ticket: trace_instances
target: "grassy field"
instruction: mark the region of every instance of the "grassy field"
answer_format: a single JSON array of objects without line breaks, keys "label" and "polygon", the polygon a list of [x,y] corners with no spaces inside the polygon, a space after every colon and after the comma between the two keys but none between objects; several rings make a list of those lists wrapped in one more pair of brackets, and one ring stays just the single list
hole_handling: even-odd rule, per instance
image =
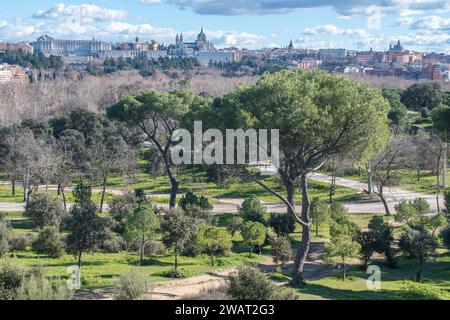
[{"label": "grassy field", "polygon": [[[422,193],[431,194],[436,193],[436,176],[431,174],[429,171],[421,171],[419,175],[415,171],[399,170],[394,173],[394,175],[397,180],[396,187]],[[365,173],[360,174],[362,175],[346,175],[343,177],[357,181],[363,182],[367,182],[367,177]],[[450,169],[447,173],[447,180],[450,184]]]},{"label": "grassy field", "polygon": [[343,281],[340,274],[315,281],[308,282],[308,285],[302,288],[294,288],[300,295],[300,299],[322,299],[345,300],[357,299],[358,300],[375,300],[379,299],[383,300],[402,299],[450,299],[450,253],[444,253],[433,261],[426,264],[424,270],[424,280],[420,283],[412,282],[416,268],[416,264],[414,260],[410,260],[403,258],[398,258],[398,265],[396,269],[392,269],[384,267],[380,264],[381,270],[381,290],[377,291],[368,290],[366,282],[368,275],[355,266],[351,268],[346,281]]},{"label": "grassy field", "polygon": [[[193,179],[188,175],[180,175],[180,186],[179,197],[189,191],[208,197],[212,204],[218,203],[217,198],[228,199],[245,198],[251,195],[257,195],[261,201],[272,203],[280,203],[280,200],[266,191],[261,187],[255,183],[237,183],[231,184],[225,188],[218,188],[216,184],[212,182],[206,182],[206,177],[200,173]],[[149,197],[155,203],[169,203],[170,184],[168,179],[164,177],[153,178],[146,174],[137,174],[135,178],[135,182],[128,188],[133,189],[143,189],[150,194]],[[0,185],[0,202],[9,203],[19,203],[23,202],[23,190],[17,186],[15,196],[11,195],[11,186]],[[329,184],[315,181],[311,181],[309,185],[311,198],[319,197],[323,200],[329,200]],[[359,199],[358,191],[354,189],[342,187],[337,187],[336,194],[334,197],[334,201],[349,201]],[[112,189],[122,190],[124,183],[123,178],[111,178],[107,188]],[[278,182],[273,179],[269,178],[266,183],[280,193],[285,193],[284,189]],[[93,201],[99,205],[102,193],[97,192],[93,192]],[[68,191],[66,194],[67,201],[70,203],[74,201],[72,193]],[[107,202],[114,196],[107,192],[104,200]],[[48,190],[50,194],[57,196],[56,190]],[[296,196],[297,201],[302,200],[299,191]],[[101,186],[93,186],[98,189]],[[45,192],[42,189],[38,192]]]}]

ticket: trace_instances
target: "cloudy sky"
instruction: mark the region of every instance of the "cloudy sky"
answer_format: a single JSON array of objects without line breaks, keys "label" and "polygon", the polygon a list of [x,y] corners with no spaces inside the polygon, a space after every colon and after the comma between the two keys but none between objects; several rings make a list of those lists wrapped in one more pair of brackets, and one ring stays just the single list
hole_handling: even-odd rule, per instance
[{"label": "cloudy sky", "polygon": [[202,25],[210,39],[219,47],[234,46],[252,48],[279,46],[286,46],[292,38],[296,47],[307,48],[342,48],[363,50],[371,48],[383,50],[399,38],[408,49],[424,51],[436,51],[450,53],[450,0],[254,0],[99,0],[93,1],[61,0],[15,0],[0,3],[0,41],[33,40],[43,33],[58,38],[90,39],[94,38],[115,41],[130,40],[137,36],[144,40],[154,39],[166,43],[172,43],[177,32],[183,32],[186,40],[193,40]]}]

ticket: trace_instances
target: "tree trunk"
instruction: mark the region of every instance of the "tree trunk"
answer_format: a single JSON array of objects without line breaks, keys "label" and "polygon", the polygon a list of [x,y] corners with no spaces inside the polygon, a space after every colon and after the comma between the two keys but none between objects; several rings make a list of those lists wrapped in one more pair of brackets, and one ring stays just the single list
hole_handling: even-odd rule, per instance
[{"label": "tree trunk", "polygon": [[447,188],[447,177],[448,159],[448,144],[446,141],[444,144],[444,151],[443,168],[443,179],[442,177],[443,184],[442,184],[444,188]]},{"label": "tree trunk", "polygon": [[100,207],[99,211],[100,211],[101,214],[103,212],[104,200],[106,191],[107,175],[105,175],[103,176],[102,193]]},{"label": "tree trunk", "polygon": [[316,233],[316,237],[320,236],[319,235],[319,226],[320,225],[316,224],[315,233]]},{"label": "tree trunk", "polygon": [[310,207],[310,203],[308,189],[308,181],[307,172],[303,172],[301,176],[301,180],[300,185],[302,193],[302,219],[306,224],[306,226],[303,226],[301,244],[300,242],[300,247],[296,255],[294,265],[294,272],[292,281],[294,285],[302,285],[306,283],[303,276],[304,267],[309,251],[311,239]]},{"label": "tree trunk", "polygon": [[174,178],[170,178],[171,185],[170,196],[170,200],[169,207],[171,208],[175,208],[176,206],[176,201],[179,188],[179,182]]},{"label": "tree trunk", "polygon": [[385,209],[386,214],[387,216],[391,216],[391,213],[387,202],[383,194],[381,193],[379,196],[379,197],[382,202]]},{"label": "tree trunk", "polygon": [[372,173],[371,166],[369,162],[367,165],[367,177],[368,189],[368,193],[371,194],[372,194],[373,190]]},{"label": "tree trunk", "polygon": [[143,238],[142,240],[140,254],[140,265],[143,266],[144,262],[144,255],[145,245],[145,241]]},{"label": "tree trunk", "polygon": [[210,255],[211,261],[211,266],[214,266],[215,265],[214,258],[214,254],[212,251]]},{"label": "tree trunk", "polygon": [[347,280],[346,279],[346,264],[344,260],[343,265],[343,281]]},{"label": "tree trunk", "polygon": [[175,265],[174,267],[175,271],[178,271],[178,250],[175,250]]},{"label": "tree trunk", "polygon": [[80,250],[78,254],[78,260],[77,264],[79,269],[81,269],[81,265],[82,251]]},{"label": "tree trunk", "polygon": [[416,280],[417,282],[421,282],[422,276],[423,263],[421,261],[419,264],[419,268],[416,275]]},{"label": "tree trunk", "polygon": [[13,180],[11,181],[12,185],[11,183],[12,187],[12,196],[15,196],[16,194],[15,181]]},{"label": "tree trunk", "polygon": [[67,210],[67,200],[65,194],[64,188],[62,186],[61,188],[61,192],[63,200],[64,208],[66,212]]},{"label": "tree trunk", "polygon": [[[285,182],[286,189],[287,195],[287,199],[290,204],[295,208],[295,182],[289,179],[286,179]],[[287,213],[291,215],[294,215],[294,213],[288,205],[287,207]]]}]

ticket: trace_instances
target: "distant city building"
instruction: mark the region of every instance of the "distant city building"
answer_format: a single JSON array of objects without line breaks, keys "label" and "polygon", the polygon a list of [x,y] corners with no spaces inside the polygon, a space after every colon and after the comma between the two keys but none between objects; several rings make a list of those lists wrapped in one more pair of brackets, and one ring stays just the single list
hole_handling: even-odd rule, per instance
[{"label": "distant city building", "polygon": [[193,56],[196,52],[201,51],[214,51],[216,50],[212,42],[208,41],[207,37],[202,28],[200,33],[199,33],[195,42],[184,42],[183,34],[179,35],[177,33],[175,41],[175,46],[171,50],[170,54],[177,56]]},{"label": "distant city building", "polygon": [[387,53],[387,61],[390,63],[403,64],[416,63],[420,63],[422,60],[422,54],[420,53],[411,52],[407,50],[405,50],[403,46],[401,44],[400,39],[394,46],[390,45],[389,50]]},{"label": "distant city building", "polygon": [[4,64],[0,64],[0,84],[11,83],[16,83],[21,84],[26,83],[29,79],[28,75],[25,69],[19,66],[15,65]]},{"label": "distant city building", "polygon": [[309,70],[319,68],[322,64],[322,62],[323,61],[312,58],[303,58],[299,64],[298,67],[303,70]]},{"label": "distant city building", "polygon": [[16,51],[21,50],[24,52],[32,54],[34,51],[32,46],[28,43],[24,42],[19,42],[21,43],[0,43],[0,51]]},{"label": "distant city building", "polygon": [[98,53],[98,57],[106,59],[107,58],[112,58],[116,59],[120,58],[127,59],[125,58],[145,57],[149,59],[158,59],[162,57],[166,57],[167,55],[167,51],[163,50],[150,51],[134,50],[105,50],[107,51],[102,51]]},{"label": "distant city building", "polygon": [[347,50],[345,49],[321,49],[320,48],[319,53],[320,60],[325,61],[341,61],[346,59],[347,57]]},{"label": "distant city building", "polygon": [[92,40],[58,40],[46,35],[45,35],[38,38],[36,42],[33,43],[34,53],[42,53],[47,56],[53,55],[56,56],[97,56],[100,52],[104,51],[108,51],[112,50],[112,43],[98,41],[94,39]]}]

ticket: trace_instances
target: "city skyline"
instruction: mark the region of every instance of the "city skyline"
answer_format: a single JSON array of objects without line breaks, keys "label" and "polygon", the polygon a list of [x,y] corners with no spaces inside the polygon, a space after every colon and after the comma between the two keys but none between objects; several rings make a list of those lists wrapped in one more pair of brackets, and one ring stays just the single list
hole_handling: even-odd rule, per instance
[{"label": "city skyline", "polygon": [[0,15],[0,41],[31,41],[44,34],[63,39],[89,39],[94,38],[109,41],[132,41],[136,35],[143,40],[155,40],[165,43],[173,43],[176,33],[183,33],[186,40],[194,40],[202,26],[210,40],[219,48],[235,46],[242,48],[285,47],[292,39],[296,48],[343,48],[359,50],[385,50],[399,38],[407,49],[425,52],[435,51],[450,53],[450,1],[434,0],[382,1],[375,0],[359,1],[349,0],[336,2],[324,0],[319,3],[311,1],[268,1],[268,0],[229,2],[221,0],[116,0],[82,1],[68,0],[63,2],[50,0],[38,1],[22,0],[20,6],[15,3],[2,3],[2,11]]}]

